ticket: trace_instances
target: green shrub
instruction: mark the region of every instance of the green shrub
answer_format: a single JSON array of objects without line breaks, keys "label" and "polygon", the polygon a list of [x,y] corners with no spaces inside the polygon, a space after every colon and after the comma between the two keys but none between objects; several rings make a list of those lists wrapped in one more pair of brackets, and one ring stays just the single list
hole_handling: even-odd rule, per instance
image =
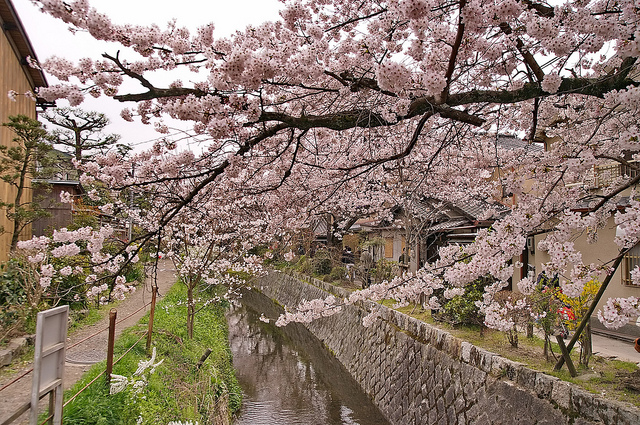
[{"label": "green shrub", "polygon": [[329,277],[331,280],[331,282],[335,281],[339,281],[345,278],[346,274],[346,267],[338,266],[332,268]]},{"label": "green shrub", "polygon": [[303,255],[299,257],[298,261],[295,266],[296,270],[301,273],[310,275],[312,272],[312,263],[306,255]]},{"label": "green shrub", "polygon": [[445,300],[441,292],[440,296],[441,308],[434,316],[437,320],[445,321],[457,325],[483,325],[484,318],[476,305],[476,301],[482,301],[485,287],[491,282],[487,279],[478,279],[470,285],[466,286],[464,294],[456,296],[449,300]]},{"label": "green shrub", "polygon": [[327,275],[331,272],[332,266],[332,264],[331,259],[326,259],[323,258],[319,259],[314,259],[314,273],[318,275]]},{"label": "green shrub", "polygon": [[136,282],[143,283],[146,278],[144,267],[144,265],[141,261],[136,263],[131,263],[126,266],[122,272],[122,273],[126,278],[127,282]]},{"label": "green shrub", "polygon": [[0,266],[0,305],[3,306],[24,304],[27,299],[24,283],[19,272],[20,265],[19,261],[15,259],[11,259]]},{"label": "green shrub", "polygon": [[13,336],[25,333],[32,330],[34,316],[37,312],[32,310],[26,291],[27,285],[24,280],[24,276],[20,271],[21,265],[19,259],[11,259],[0,266],[0,343]]},{"label": "green shrub", "polygon": [[394,267],[398,263],[390,261],[383,259],[379,259],[375,264],[374,268],[371,269],[370,273],[374,280],[379,283],[383,281],[388,281],[395,278]]}]

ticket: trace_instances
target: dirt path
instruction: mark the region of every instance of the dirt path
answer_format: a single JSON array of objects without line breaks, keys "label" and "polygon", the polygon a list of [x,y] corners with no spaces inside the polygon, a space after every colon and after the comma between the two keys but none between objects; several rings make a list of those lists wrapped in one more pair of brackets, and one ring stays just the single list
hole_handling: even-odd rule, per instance
[{"label": "dirt path", "polygon": [[[63,381],[65,390],[71,387],[93,364],[106,359],[107,343],[107,330],[67,351],[66,356],[65,371]],[[117,322],[130,315],[130,317],[116,325],[116,339],[123,330],[135,324],[149,310],[148,306],[134,314],[132,314],[151,301],[151,290],[152,278],[148,278],[145,285],[140,285],[134,293],[117,305]],[[29,400],[32,382],[30,373],[0,393],[0,423],[10,416],[20,405]],[[160,260],[157,279],[159,290],[159,298],[163,297],[176,280],[173,264],[167,260]],[[69,335],[68,345],[71,345],[109,326],[109,318],[107,313],[100,321],[92,325],[80,328]],[[4,378],[0,382],[0,387],[32,367],[30,362],[21,370],[12,376]],[[12,423],[16,425],[28,423],[28,413],[26,413]],[[41,413],[45,408],[45,398],[41,403],[39,410]]]}]

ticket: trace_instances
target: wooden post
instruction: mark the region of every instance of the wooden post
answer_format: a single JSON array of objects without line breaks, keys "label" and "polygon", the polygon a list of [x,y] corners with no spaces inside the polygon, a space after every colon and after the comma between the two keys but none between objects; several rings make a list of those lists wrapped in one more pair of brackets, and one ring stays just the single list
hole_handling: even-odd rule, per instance
[{"label": "wooden post", "polygon": [[565,344],[563,339],[560,335],[556,335],[556,339],[562,353],[562,356],[569,370],[571,376],[573,377],[577,376],[577,372],[574,366],[570,357],[570,353]]},{"label": "wooden post", "polygon": [[56,392],[52,390],[49,394],[49,402],[48,413],[50,417],[50,419],[46,422],[50,425],[53,425],[53,421],[55,406],[55,402]]},{"label": "wooden post", "polygon": [[146,347],[147,352],[149,352],[151,347],[152,334],[153,328],[154,316],[158,287],[154,286],[152,290],[152,298],[150,310],[147,338]]},{"label": "wooden post", "polygon": [[197,369],[199,370],[202,366],[206,360],[212,352],[213,351],[209,348],[208,347],[203,355],[202,355],[197,364]]},{"label": "wooden post", "polygon": [[108,342],[107,357],[106,376],[106,380],[108,386],[110,383],[111,376],[113,364],[114,345],[115,339],[115,331],[117,312],[115,309],[111,309],[109,316],[109,327]]}]

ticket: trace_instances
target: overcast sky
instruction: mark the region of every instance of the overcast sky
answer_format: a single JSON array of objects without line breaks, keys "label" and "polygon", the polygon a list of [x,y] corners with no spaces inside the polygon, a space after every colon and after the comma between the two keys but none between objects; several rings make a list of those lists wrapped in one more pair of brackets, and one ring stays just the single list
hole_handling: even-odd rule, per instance
[{"label": "overcast sky", "polygon": [[[278,10],[283,5],[276,0],[182,0],[175,1],[159,0],[90,0],[90,4],[100,12],[108,14],[113,23],[147,25],[155,22],[163,29],[172,18],[177,19],[178,26],[187,27],[193,32],[197,27],[213,22],[215,26],[214,36],[226,36],[251,24],[259,24],[268,20],[279,19]],[[72,34],[64,23],[40,12],[29,0],[11,0],[15,7],[39,59],[43,60],[54,55],[76,60],[83,57],[99,58],[103,52],[115,54],[118,49],[116,44],[96,41],[85,33]],[[134,145],[138,148],[148,147],[151,143],[141,143],[165,136],[156,132],[149,126],[145,126],[139,123],[128,123],[118,116],[124,104],[107,98],[94,99],[88,96],[86,102],[79,107],[88,110],[93,110],[107,114],[112,123],[106,131],[120,134],[123,142]],[[48,84],[56,84],[55,78],[47,74]],[[187,129],[191,126],[180,123],[182,129]],[[59,100],[58,106],[69,106]]]}]

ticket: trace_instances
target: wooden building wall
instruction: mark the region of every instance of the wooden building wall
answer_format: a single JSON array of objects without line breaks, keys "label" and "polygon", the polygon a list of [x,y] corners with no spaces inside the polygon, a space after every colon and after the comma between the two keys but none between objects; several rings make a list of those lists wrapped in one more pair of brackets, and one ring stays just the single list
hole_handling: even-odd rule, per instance
[{"label": "wooden building wall", "polygon": [[[8,116],[20,114],[26,115],[32,118],[36,118],[36,107],[35,101],[20,95],[15,102],[8,98],[7,94],[11,89],[21,94],[33,89],[19,57],[16,53],[4,31],[0,35],[0,123],[8,122]],[[4,227],[5,233],[0,236],[0,262],[6,260],[9,252],[13,223],[7,219],[5,211],[0,211],[0,226]],[[3,201],[10,202],[15,198],[15,189],[6,183],[0,181],[0,196]],[[0,130],[0,144],[7,146],[11,145],[14,136],[13,132],[2,126]],[[31,229],[27,229],[20,238],[27,239],[31,237]],[[27,196],[31,195],[29,190]]]},{"label": "wooden building wall", "polygon": [[40,203],[41,207],[46,209],[51,215],[50,217],[42,218],[36,221],[32,225],[32,232],[33,236],[48,236],[52,234],[54,229],[58,229],[67,227],[73,223],[73,210],[71,204],[60,202],[60,196],[63,191],[69,193],[74,196],[81,195],[78,184],[66,184],[62,182],[58,182],[45,189],[39,187],[34,190],[34,200]]}]

